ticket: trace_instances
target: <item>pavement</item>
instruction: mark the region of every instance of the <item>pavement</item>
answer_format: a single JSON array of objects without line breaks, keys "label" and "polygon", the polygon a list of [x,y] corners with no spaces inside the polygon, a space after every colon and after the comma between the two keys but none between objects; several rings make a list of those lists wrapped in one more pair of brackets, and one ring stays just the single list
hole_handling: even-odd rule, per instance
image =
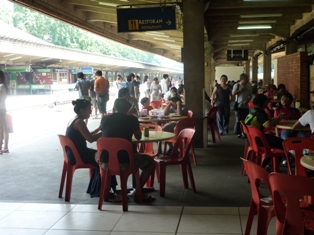
[{"label": "pavement", "polygon": [[[0,202],[28,202],[51,203],[65,203],[63,199],[58,198],[58,193],[63,162],[63,155],[57,134],[64,134],[69,120],[74,116],[73,107],[69,102],[77,97],[75,91],[62,94],[23,96],[10,96],[7,100],[8,111],[12,116],[14,128],[14,133],[10,134],[10,140],[9,145],[10,153],[0,155]],[[164,198],[159,197],[159,184],[155,182],[155,191],[151,194],[158,199],[152,204],[161,206],[168,205],[219,206],[249,206],[250,200],[250,187],[245,176],[240,175],[241,167],[240,159],[243,153],[245,140],[240,140],[233,134],[224,134],[221,141],[213,145],[209,134],[209,148],[195,148],[198,164],[193,169],[197,192],[195,195],[191,189],[184,189],[179,166],[167,166],[166,194]],[[92,198],[85,193],[88,183],[88,171],[84,169],[78,169],[74,175],[71,198],[71,203],[82,204],[98,204],[98,198]],[[88,127],[91,131],[99,125],[100,119],[89,119]],[[234,115],[232,115],[230,123],[229,133],[232,133],[231,126],[234,122]],[[95,148],[95,142],[88,146]],[[135,204],[131,199],[129,204]],[[53,104],[57,100],[57,105]]]}]

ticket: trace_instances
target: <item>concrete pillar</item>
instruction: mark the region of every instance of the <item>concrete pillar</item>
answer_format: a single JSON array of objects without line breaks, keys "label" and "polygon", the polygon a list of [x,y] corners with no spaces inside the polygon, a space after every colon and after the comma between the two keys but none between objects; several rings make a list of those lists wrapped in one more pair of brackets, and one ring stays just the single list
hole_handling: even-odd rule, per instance
[{"label": "concrete pillar", "polygon": [[251,80],[250,73],[250,60],[246,60],[248,61],[245,61],[245,72],[249,77],[250,81]]},{"label": "concrete pillar", "polygon": [[297,42],[294,40],[290,39],[286,41],[285,49],[286,55],[295,53],[296,51],[297,53]]},{"label": "concrete pillar", "polygon": [[271,82],[271,51],[269,50],[267,50],[263,52],[263,81],[265,85],[270,84]]},{"label": "concrete pillar", "polygon": [[212,84],[213,84],[215,79],[214,74],[215,66],[213,56],[213,48],[210,42],[205,42],[204,46],[205,50],[204,49],[205,59],[205,71],[204,69],[205,75],[204,75],[205,77],[204,82],[205,90],[209,96],[211,95],[212,91]]},{"label": "concrete pillar", "polygon": [[257,81],[258,81],[258,57],[256,56],[254,56],[252,62],[252,80]]},{"label": "concrete pillar", "polygon": [[184,56],[184,78],[186,97],[186,108],[193,110],[193,117],[197,118],[197,123],[196,132],[194,136],[194,143],[195,147],[199,147],[203,146],[203,102],[204,92],[203,93],[204,86],[204,45],[204,0],[185,0],[183,3],[184,14],[183,15],[183,26],[184,30],[183,34]]}]

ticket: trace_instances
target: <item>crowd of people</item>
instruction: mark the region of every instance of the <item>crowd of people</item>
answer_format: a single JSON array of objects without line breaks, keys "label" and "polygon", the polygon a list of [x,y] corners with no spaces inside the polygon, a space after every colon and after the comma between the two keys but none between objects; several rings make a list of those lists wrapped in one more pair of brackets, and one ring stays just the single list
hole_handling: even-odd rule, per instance
[{"label": "crowd of people", "polygon": [[[279,84],[277,88],[275,84],[270,84],[264,87],[261,81],[259,82],[254,81],[250,83],[247,75],[243,73],[240,77],[239,81],[235,83],[229,83],[227,75],[222,75],[220,78],[220,85],[215,80],[215,85],[211,97],[211,104],[218,107],[217,120],[220,135],[224,135],[224,132],[228,133],[228,127],[230,115],[230,109],[234,108],[236,120],[234,127],[234,134],[237,134],[239,138],[246,139],[246,136],[241,128],[240,121],[242,121],[247,125],[253,126],[259,129],[263,132],[270,147],[273,148],[283,149],[282,142],[286,139],[292,137],[309,137],[310,134],[298,129],[303,126],[310,125],[312,134],[314,131],[314,110],[309,110],[303,116],[298,108],[293,107],[295,101],[293,97],[286,88],[285,84]],[[296,120],[292,130],[288,130],[284,129],[279,131],[279,135],[275,136],[275,131],[272,131],[281,120]],[[230,100],[234,99],[234,104],[231,108]],[[269,162],[264,163],[265,167],[271,168],[268,163]],[[263,144],[257,141],[258,146]]]}]

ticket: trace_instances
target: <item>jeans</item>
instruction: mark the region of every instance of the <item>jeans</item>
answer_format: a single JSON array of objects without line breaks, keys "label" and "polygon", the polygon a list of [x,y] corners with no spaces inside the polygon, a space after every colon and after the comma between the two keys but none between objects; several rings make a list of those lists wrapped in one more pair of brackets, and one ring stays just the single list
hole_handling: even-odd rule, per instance
[{"label": "jeans", "polygon": [[228,129],[230,114],[230,102],[223,102],[217,101],[216,105],[218,106],[218,112],[217,119],[219,131],[221,133],[223,133],[225,129],[226,130]]},{"label": "jeans", "polygon": [[307,137],[306,133],[301,131],[289,130],[283,130],[280,135],[280,138],[284,140],[290,137]]},{"label": "jeans", "polygon": [[238,108],[237,112],[236,110],[235,112],[236,120],[234,128],[234,133],[237,134],[243,134],[242,128],[241,127],[240,120],[243,120],[244,121],[246,117],[249,113],[249,109],[247,108]]}]

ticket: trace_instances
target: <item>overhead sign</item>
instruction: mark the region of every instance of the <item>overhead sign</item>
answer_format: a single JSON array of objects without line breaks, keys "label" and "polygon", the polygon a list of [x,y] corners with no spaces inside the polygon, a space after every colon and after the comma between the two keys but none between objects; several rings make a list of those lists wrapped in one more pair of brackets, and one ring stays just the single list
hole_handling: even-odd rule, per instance
[{"label": "overhead sign", "polygon": [[51,73],[52,71],[52,69],[35,69],[36,72],[41,73]]},{"label": "overhead sign", "polygon": [[83,72],[83,74],[93,74],[93,67],[80,67],[79,70],[79,72]]},{"label": "overhead sign", "polygon": [[141,8],[125,8],[117,9],[118,32],[125,32],[146,31],[169,30],[176,30],[176,16],[175,7],[171,6],[169,7],[163,7]]},{"label": "overhead sign", "polygon": [[248,50],[227,50],[227,61],[243,61],[248,60]]},{"label": "overhead sign", "polygon": [[30,70],[30,66],[26,67],[16,67],[6,68],[5,67],[4,72],[30,72],[31,68]]}]

